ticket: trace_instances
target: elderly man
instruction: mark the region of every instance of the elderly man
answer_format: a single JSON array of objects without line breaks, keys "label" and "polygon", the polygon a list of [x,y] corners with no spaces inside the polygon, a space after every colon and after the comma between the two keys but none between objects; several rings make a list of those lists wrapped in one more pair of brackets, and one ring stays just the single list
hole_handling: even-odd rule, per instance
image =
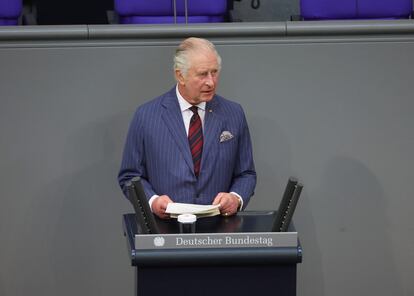
[{"label": "elderly man", "polygon": [[188,38],[178,46],[174,59],[174,67],[177,84],[173,89],[138,108],[131,123],[125,145],[121,167],[118,178],[121,187],[126,195],[126,183],[135,176],[140,176],[146,194],[153,212],[160,218],[169,218],[165,212],[168,203],[177,202],[200,204],[220,204],[221,215],[234,215],[239,210],[244,209],[253,193],[256,183],[256,174],[252,154],[252,147],[247,122],[241,106],[215,94],[221,67],[221,59],[214,46],[210,41],[198,38]]}]

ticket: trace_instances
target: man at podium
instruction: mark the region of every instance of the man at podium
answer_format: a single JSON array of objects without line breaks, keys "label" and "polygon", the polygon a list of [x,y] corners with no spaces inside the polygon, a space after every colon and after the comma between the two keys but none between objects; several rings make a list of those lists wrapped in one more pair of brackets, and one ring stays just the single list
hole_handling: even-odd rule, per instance
[{"label": "man at podium", "polygon": [[138,107],[131,122],[125,144],[118,182],[126,195],[126,182],[139,175],[152,211],[162,219],[170,216],[165,213],[168,202],[178,202],[200,204],[220,204],[220,213],[227,216],[232,215],[245,208],[254,192],[256,181],[256,175],[252,153],[252,144],[246,119],[241,106],[216,94],[221,68],[221,59],[214,45],[209,40],[191,37],[182,41],[176,50],[174,58],[174,71],[177,84],[166,93]]}]

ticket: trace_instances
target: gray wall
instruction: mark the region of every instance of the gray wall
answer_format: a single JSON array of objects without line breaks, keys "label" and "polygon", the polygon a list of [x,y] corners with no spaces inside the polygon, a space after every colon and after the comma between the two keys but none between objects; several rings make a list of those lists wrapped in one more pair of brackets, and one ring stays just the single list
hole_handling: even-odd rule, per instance
[{"label": "gray wall", "polygon": [[253,24],[239,29],[227,26],[204,30],[204,26],[176,27],[170,32],[151,37],[146,28],[85,26],[57,28],[25,28],[0,30],[0,167],[0,295],[133,295],[133,274],[121,228],[121,215],[132,210],[118,188],[116,177],[128,124],[136,107],[173,86],[171,64],[173,49],[183,37],[191,34],[206,36],[216,42],[224,61],[219,93],[244,105],[252,134],[258,177],[257,192],[248,209],[274,209],[278,204],[288,176],[295,175],[303,181],[305,189],[294,218],[304,250],[304,259],[298,270],[298,295],[379,295],[414,295],[414,225],[410,215],[414,206],[413,168],[414,132],[412,87],[414,48],[414,25],[409,22],[390,23],[327,23],[328,28],[318,24]]}]

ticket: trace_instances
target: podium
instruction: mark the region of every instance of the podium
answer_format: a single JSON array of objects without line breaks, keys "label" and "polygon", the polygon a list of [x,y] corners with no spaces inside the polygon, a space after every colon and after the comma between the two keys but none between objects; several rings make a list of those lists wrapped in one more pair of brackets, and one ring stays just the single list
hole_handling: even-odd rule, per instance
[{"label": "podium", "polygon": [[[297,264],[302,262],[302,249],[293,226],[285,233],[270,233],[275,216],[275,212],[245,211],[229,217],[218,216],[198,219],[196,223],[196,234],[179,234],[177,219],[166,220],[156,219],[160,234],[154,235],[140,235],[140,229],[136,222],[135,214],[127,214],[123,216],[123,227],[127,242],[131,263],[135,268],[135,290],[137,296],[178,295],[227,295],[248,296],[265,294],[269,295],[296,295],[296,280]],[[159,246],[171,240],[180,246],[164,248]],[[145,247],[145,241],[155,242],[153,247]],[[222,245],[216,246],[217,241]],[[296,240],[293,245],[292,238]]]}]

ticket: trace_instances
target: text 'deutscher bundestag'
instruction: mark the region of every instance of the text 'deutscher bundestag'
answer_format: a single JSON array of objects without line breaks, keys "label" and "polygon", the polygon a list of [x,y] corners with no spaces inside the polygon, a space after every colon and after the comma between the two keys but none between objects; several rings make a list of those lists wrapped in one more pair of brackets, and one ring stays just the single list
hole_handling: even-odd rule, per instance
[{"label": "text 'deutscher bundestag'", "polygon": [[252,233],[217,233],[213,234],[209,233],[191,234],[161,234],[151,235],[153,234],[139,235],[135,235],[135,247],[137,250],[191,248],[262,248],[297,247],[298,243],[298,237],[297,232],[256,232]]}]

